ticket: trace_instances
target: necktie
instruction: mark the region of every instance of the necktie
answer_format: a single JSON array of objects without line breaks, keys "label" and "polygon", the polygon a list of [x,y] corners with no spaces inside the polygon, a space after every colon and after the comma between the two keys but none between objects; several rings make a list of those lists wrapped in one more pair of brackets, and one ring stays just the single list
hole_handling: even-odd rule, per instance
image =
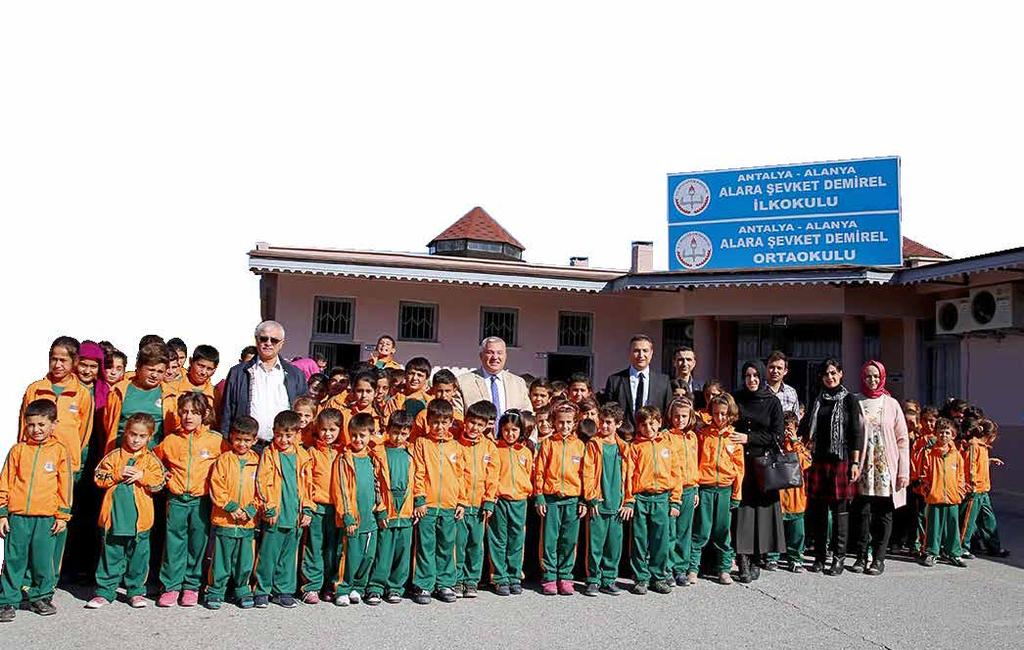
[{"label": "necktie", "polygon": [[644,376],[641,372],[638,376],[637,388],[633,413],[636,414],[644,405],[644,393],[645,385]]},{"label": "necktie", "polygon": [[490,384],[491,400],[497,410],[499,415],[502,415],[501,409],[498,388],[497,380],[497,376],[491,376],[490,380]]}]

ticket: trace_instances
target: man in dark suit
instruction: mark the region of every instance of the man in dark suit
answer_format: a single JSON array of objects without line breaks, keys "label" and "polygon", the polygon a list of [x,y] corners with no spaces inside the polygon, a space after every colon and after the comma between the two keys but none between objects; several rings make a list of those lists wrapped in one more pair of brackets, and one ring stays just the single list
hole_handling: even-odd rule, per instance
[{"label": "man in dark suit", "polygon": [[645,406],[654,406],[660,409],[664,416],[672,397],[668,376],[654,371],[651,367],[654,347],[652,339],[648,335],[640,334],[634,336],[630,341],[630,366],[608,377],[604,392],[606,399],[617,402],[623,409],[625,420],[635,426],[634,414],[638,408]]}]

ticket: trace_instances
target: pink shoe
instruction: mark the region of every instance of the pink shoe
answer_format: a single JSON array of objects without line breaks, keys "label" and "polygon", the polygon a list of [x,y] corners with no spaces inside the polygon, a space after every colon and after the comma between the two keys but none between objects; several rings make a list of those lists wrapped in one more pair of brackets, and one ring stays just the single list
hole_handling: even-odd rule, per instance
[{"label": "pink shoe", "polygon": [[193,607],[197,605],[199,596],[198,592],[193,590],[184,590],[180,602],[181,606],[186,607]]},{"label": "pink shoe", "polygon": [[575,591],[573,582],[570,580],[559,580],[557,584],[558,593],[561,595],[574,595]]},{"label": "pink shoe", "polygon": [[161,594],[156,603],[157,607],[172,607],[177,604],[179,593],[178,591],[168,591]]},{"label": "pink shoe", "polygon": [[134,596],[129,599],[129,603],[130,607],[138,609],[147,607],[148,603],[144,596],[138,595],[139,596]]},{"label": "pink shoe", "polygon": [[308,591],[303,594],[302,601],[303,603],[311,605],[315,605],[320,603],[320,599],[317,593],[312,591]]},{"label": "pink shoe", "polygon": [[98,609],[104,606],[110,604],[108,600],[100,596],[96,596],[89,601],[85,606],[86,608],[93,609]]},{"label": "pink shoe", "polygon": [[553,581],[542,583],[542,595],[557,595],[558,592],[557,587],[557,582]]}]

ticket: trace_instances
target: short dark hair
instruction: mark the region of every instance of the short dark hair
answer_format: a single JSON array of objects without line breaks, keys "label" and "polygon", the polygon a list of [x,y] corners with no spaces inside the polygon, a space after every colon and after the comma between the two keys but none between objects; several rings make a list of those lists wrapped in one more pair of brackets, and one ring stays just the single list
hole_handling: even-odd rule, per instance
[{"label": "short dark hair", "polygon": [[573,372],[570,376],[567,382],[570,386],[575,383],[582,383],[586,385],[588,389],[592,391],[593,388],[590,376],[586,373],[582,372]]},{"label": "short dark hair", "polygon": [[641,408],[636,412],[635,419],[636,422],[651,420],[655,420],[660,423],[664,421],[660,410],[658,407],[649,405]]},{"label": "short dark hair", "polygon": [[316,352],[311,355],[311,358],[319,364],[321,362],[325,364],[327,363],[327,359],[325,355],[319,352]]},{"label": "short dark hair", "polygon": [[45,399],[36,399],[29,403],[24,412],[24,418],[35,416],[42,416],[47,418],[51,421],[56,421],[57,417],[57,410],[55,402]]},{"label": "short dark hair", "polygon": [[243,348],[240,353],[240,360],[247,356],[251,356],[255,357],[258,353],[256,346],[250,345]]},{"label": "short dark hair", "polygon": [[465,415],[465,419],[476,419],[488,422],[497,417],[497,410],[491,401],[485,400],[480,400],[470,405],[466,410]]},{"label": "short dark hair", "polygon": [[155,343],[165,344],[163,337],[155,334],[148,334],[141,337],[138,346],[139,350],[146,346]]},{"label": "short dark hair", "polygon": [[327,408],[317,415],[316,422],[319,427],[329,423],[336,423],[341,427],[343,423],[343,415],[340,410],[333,408]]},{"label": "short dark hair", "polygon": [[393,346],[397,347],[396,341],[392,336],[385,334],[383,335],[382,335],[378,338],[377,343],[378,343],[383,340],[387,340],[391,342]]},{"label": "short dark hair", "polygon": [[454,414],[454,409],[451,403],[446,400],[438,399],[434,399],[429,402],[426,411],[426,418],[428,422],[435,421],[442,418],[453,418]]},{"label": "short dark hair", "polygon": [[432,385],[436,385],[441,384],[446,385],[457,386],[458,383],[457,379],[452,371],[448,369],[439,369],[434,375],[432,379]]},{"label": "short dark hair", "polygon": [[408,428],[412,426],[413,422],[413,417],[404,410],[398,410],[391,414],[387,425],[387,429],[402,428]]},{"label": "short dark hair", "polygon": [[787,410],[783,414],[783,423],[784,427],[790,425],[798,426],[799,420],[795,412]]},{"label": "short dark hair", "polygon": [[577,424],[577,435],[587,439],[594,437],[597,432],[597,425],[593,420],[587,419],[582,419]]},{"label": "short dark hair", "polygon": [[367,382],[371,387],[375,388],[378,375],[376,372],[363,371],[354,375],[351,382],[353,388],[361,381]]},{"label": "short dark hair", "polygon": [[292,410],[285,410],[278,413],[275,417],[273,423],[273,430],[296,430],[300,428],[301,420],[299,414]]},{"label": "short dark hair", "polygon": [[168,340],[166,344],[170,350],[176,354],[180,352],[187,356],[187,346],[181,338],[174,337]]},{"label": "short dark hair", "polygon": [[431,374],[432,368],[431,362],[426,357],[414,357],[407,362],[405,368],[406,371],[411,371],[413,370],[422,372],[428,376]]},{"label": "short dark hair", "polygon": [[684,345],[679,346],[675,347],[672,353],[673,358],[678,354],[682,352],[689,352],[693,353],[694,351],[692,347]]},{"label": "short dark hair", "polygon": [[219,364],[219,352],[215,347],[204,344],[200,344],[195,347],[191,358],[192,363],[202,360],[212,362],[215,366]]},{"label": "short dark hair", "polygon": [[616,402],[608,402],[599,408],[599,417],[602,419],[608,418],[612,419],[617,423],[621,423],[624,418],[624,411],[621,405]]},{"label": "short dark hair", "polygon": [[257,436],[259,429],[259,422],[254,418],[247,415],[242,415],[234,418],[231,423],[229,433],[237,432],[249,435]]},{"label": "short dark hair", "polygon": [[775,350],[768,357],[766,362],[766,366],[776,361],[780,360],[784,362],[786,368],[788,369],[789,365],[788,358],[785,353],[779,350]]},{"label": "short dark hair", "polygon": [[149,365],[169,364],[170,358],[170,353],[168,347],[163,342],[153,342],[145,345],[140,348],[137,354],[136,361],[136,368]]},{"label": "short dark hair", "polygon": [[152,415],[139,412],[141,413],[135,413],[128,417],[125,424],[124,432],[127,433],[131,426],[135,424],[142,424],[151,436],[154,432],[156,427],[156,422]]},{"label": "short dark hair", "polygon": [[630,346],[639,341],[645,341],[649,343],[653,349],[654,343],[652,338],[648,335],[643,333],[639,333],[632,336],[629,342]]},{"label": "short dark hair", "polygon": [[113,365],[113,360],[120,359],[124,365],[127,365],[127,358],[126,354],[119,350],[113,349],[107,354],[107,358],[105,360],[105,364],[108,368]]},{"label": "short dark hair", "polygon": [[328,377],[332,377],[336,375],[347,375],[347,371],[343,367],[339,366],[335,366],[330,369],[327,373]]},{"label": "short dark hair", "polygon": [[373,416],[369,413],[356,413],[351,419],[348,424],[348,431],[350,434],[354,431],[367,431],[372,432],[375,427],[375,421]]},{"label": "short dark hair", "polygon": [[80,342],[76,339],[72,337],[63,335],[58,337],[51,343],[49,351],[51,355],[55,348],[61,347],[73,358],[78,357],[80,345]]},{"label": "short dark hair", "polygon": [[581,412],[592,410],[596,410],[600,408],[599,407],[597,400],[592,397],[586,397],[577,404]]},{"label": "short dark hair", "polygon": [[529,385],[529,392],[532,392],[535,388],[539,388],[545,390],[549,392],[553,392],[551,384],[546,377],[541,377],[532,381]]},{"label": "short dark hair", "polygon": [[184,406],[191,405],[200,413],[204,422],[211,409],[211,405],[206,395],[200,392],[190,391],[179,396],[177,400],[177,411],[180,413]]}]

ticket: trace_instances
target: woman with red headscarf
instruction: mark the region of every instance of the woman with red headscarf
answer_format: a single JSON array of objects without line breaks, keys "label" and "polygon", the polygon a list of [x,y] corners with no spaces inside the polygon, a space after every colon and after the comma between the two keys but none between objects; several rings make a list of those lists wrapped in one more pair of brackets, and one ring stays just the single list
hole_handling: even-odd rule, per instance
[{"label": "woman with red headscarf", "polygon": [[[857,558],[850,571],[879,576],[884,570],[884,562],[892,529],[894,510],[904,506],[906,502],[906,487],[909,482],[909,439],[905,418],[899,402],[890,396],[885,387],[886,379],[885,367],[880,361],[870,360],[861,369],[861,393],[858,397],[861,408],[864,431],[864,440],[861,454],[862,470],[857,486],[859,495],[855,507],[855,516],[859,515],[861,526],[856,551]],[[872,557],[868,565],[869,550]]]}]

